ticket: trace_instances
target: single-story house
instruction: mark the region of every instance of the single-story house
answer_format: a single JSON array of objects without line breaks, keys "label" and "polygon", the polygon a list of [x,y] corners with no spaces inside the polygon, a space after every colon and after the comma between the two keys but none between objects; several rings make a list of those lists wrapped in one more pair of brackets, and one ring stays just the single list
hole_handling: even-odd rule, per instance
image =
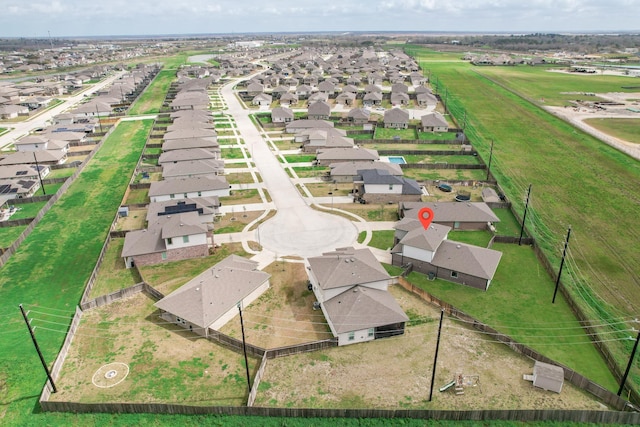
[{"label": "single-story house", "polygon": [[358,175],[358,171],[366,169],[378,169],[387,171],[390,174],[396,176],[403,176],[403,172],[398,164],[376,161],[357,161],[355,162],[343,162],[333,163],[329,165],[330,170],[329,174],[332,181],[347,183],[353,183],[354,178]]},{"label": "single-story house", "polygon": [[407,216],[411,218],[416,218],[420,209],[427,207],[431,209],[434,213],[433,222],[449,226],[456,230],[478,230],[487,229],[489,223],[499,222],[500,220],[486,203],[480,202],[404,202],[399,205],[399,215],[401,219]]},{"label": "single-story house", "polygon": [[410,98],[408,94],[407,93],[399,92],[393,92],[390,96],[390,101],[393,106],[405,106],[409,104]]},{"label": "single-story house", "polygon": [[388,291],[388,285],[395,283],[369,249],[340,248],[335,251],[305,260],[310,284],[333,335],[338,339],[338,345],[345,345],[403,334],[408,317]]},{"label": "single-story house", "polygon": [[264,93],[260,93],[252,98],[252,105],[257,106],[267,106],[271,105],[273,98],[271,95]]},{"label": "single-story house", "polygon": [[183,199],[199,197],[214,197],[212,196],[222,197],[229,196],[230,192],[230,186],[226,179],[222,176],[209,176],[205,177],[183,178],[152,182],[149,191],[150,202],[158,202],[176,199]]},{"label": "single-story house", "polygon": [[408,125],[410,116],[408,112],[399,108],[393,108],[393,109],[385,111],[383,120],[385,128],[389,128],[404,129],[408,128]]},{"label": "single-story house", "polygon": [[382,93],[380,92],[369,92],[364,95],[363,100],[363,105],[366,107],[377,106],[381,105],[383,97]]},{"label": "single-story house", "polygon": [[270,275],[257,269],[258,263],[235,255],[231,255],[212,267],[206,270],[173,292],[154,304],[162,311],[161,316],[164,320],[174,323],[199,335],[207,337],[210,329],[215,330],[222,328],[229,321],[239,314],[239,307],[246,307],[270,288]]},{"label": "single-story house", "polygon": [[299,120],[295,120],[287,124],[285,128],[286,133],[297,133],[304,130],[314,128],[334,128],[334,123],[330,121],[324,120],[319,120],[301,119]]},{"label": "single-story house", "polygon": [[370,111],[366,109],[362,108],[352,108],[347,114],[347,119],[350,123],[359,124],[363,124],[368,122],[370,118]]},{"label": "single-story house", "polygon": [[189,148],[187,149],[182,149],[166,151],[160,154],[158,161],[158,165],[162,166],[166,164],[195,160],[215,160],[219,159],[219,154],[203,148]]},{"label": "single-story house", "polygon": [[271,113],[271,117],[272,123],[288,123],[294,120],[294,114],[292,110],[288,108],[284,107],[277,107],[272,109]]},{"label": "single-story house", "polygon": [[149,203],[147,211],[146,220],[151,223],[159,216],[174,215],[193,211],[198,212],[200,219],[202,223],[213,223],[215,217],[219,212],[220,203],[219,198],[215,197],[205,197],[191,198],[176,200],[171,200],[160,202],[155,202]]},{"label": "single-story house", "polygon": [[206,159],[201,159],[197,160],[190,160],[163,164],[162,177],[166,180],[172,179],[187,178],[202,176],[211,176],[224,175],[224,160]]},{"label": "single-story house", "polygon": [[282,94],[279,100],[281,106],[288,106],[299,103],[299,99],[296,94],[289,92],[287,92]]},{"label": "single-story house", "polygon": [[371,162],[379,160],[379,156],[377,150],[363,148],[355,146],[350,148],[340,148],[318,149],[316,158],[318,165],[327,166],[333,163],[342,162],[359,161],[363,162],[367,161]]},{"label": "single-story house", "polygon": [[23,198],[32,197],[37,192],[40,187],[39,179],[35,178],[36,179],[0,179],[0,198],[4,199],[6,195],[10,198]]},{"label": "single-story house", "polygon": [[318,101],[309,105],[308,110],[308,118],[311,120],[328,120],[331,113],[331,109],[330,105],[326,102],[322,101]]},{"label": "single-story house", "polygon": [[415,180],[403,177],[393,175],[385,170],[375,169],[365,169],[358,171],[358,176],[354,177],[354,194],[358,195],[359,199],[365,200],[368,203],[396,203],[402,201],[417,201],[421,200],[422,192],[422,188]]},{"label": "single-story house", "polygon": [[421,119],[421,127],[423,132],[448,132],[449,126],[446,120],[442,114],[438,112],[433,112],[422,116]]},{"label": "single-story house", "polygon": [[33,164],[37,162],[40,165],[56,165],[65,163],[67,159],[67,154],[61,150],[39,150],[37,151],[19,151],[6,156],[0,160],[0,166],[11,165],[16,165]]},{"label": "single-story house", "polygon": [[343,92],[337,96],[335,100],[336,104],[341,104],[346,106],[350,106],[354,104],[356,99],[356,94],[352,92]]},{"label": "single-story house", "polygon": [[191,129],[183,129],[167,132],[163,136],[163,141],[168,141],[176,139],[204,138],[217,138],[217,134],[215,130],[211,129],[203,129],[193,128]]},{"label": "single-story house", "polygon": [[187,149],[192,149],[201,148],[212,152],[219,159],[221,151],[217,138],[197,138],[175,139],[162,142],[162,151],[165,152]]},{"label": "single-story house", "polygon": [[45,178],[50,172],[50,167],[46,165],[38,165],[37,168],[35,164],[20,164],[18,165],[14,165],[0,166],[0,180],[9,179],[34,179]]}]

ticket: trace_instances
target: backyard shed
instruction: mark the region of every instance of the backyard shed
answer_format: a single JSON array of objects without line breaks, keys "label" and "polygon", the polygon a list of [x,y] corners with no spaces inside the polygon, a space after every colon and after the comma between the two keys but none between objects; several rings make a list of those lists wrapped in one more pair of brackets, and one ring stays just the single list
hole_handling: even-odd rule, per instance
[{"label": "backyard shed", "polygon": [[538,361],[536,361],[533,370],[533,375],[523,375],[524,380],[532,381],[534,386],[553,392],[560,393],[562,389],[564,378],[564,371],[562,367]]}]

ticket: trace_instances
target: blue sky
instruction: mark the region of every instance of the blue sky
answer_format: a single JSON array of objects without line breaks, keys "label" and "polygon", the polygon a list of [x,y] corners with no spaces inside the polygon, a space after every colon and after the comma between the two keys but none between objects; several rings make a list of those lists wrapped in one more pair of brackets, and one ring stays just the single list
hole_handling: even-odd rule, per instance
[{"label": "blue sky", "polygon": [[595,32],[640,31],[639,0],[368,0],[313,1],[307,0],[80,0],[0,0],[0,37],[46,37],[69,36],[178,34],[323,31],[455,31],[528,33],[535,32]]}]

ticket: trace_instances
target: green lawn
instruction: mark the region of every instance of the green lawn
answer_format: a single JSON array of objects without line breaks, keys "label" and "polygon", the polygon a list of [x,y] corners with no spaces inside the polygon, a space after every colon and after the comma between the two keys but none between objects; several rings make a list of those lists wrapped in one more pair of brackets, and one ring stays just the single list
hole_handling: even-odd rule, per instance
[{"label": "green lawn", "polygon": [[418,139],[423,140],[455,140],[457,135],[455,132],[417,132]]},{"label": "green lawn", "polygon": [[384,250],[388,250],[388,249],[392,248],[393,244],[395,230],[381,230],[377,231],[372,231],[372,238],[368,245],[369,246]]},{"label": "green lawn", "polygon": [[315,154],[303,155],[305,154],[301,154],[299,155],[285,155],[284,157],[287,163],[307,163],[311,162],[316,159],[316,155]]},{"label": "green lawn", "polygon": [[6,248],[10,246],[26,228],[28,226],[24,225],[25,226],[5,227],[0,228],[0,248]]},{"label": "green lawn", "polygon": [[294,167],[293,169],[300,178],[313,177],[319,177],[324,176],[328,171],[329,173],[329,168],[324,166],[302,166],[300,167]]},{"label": "green lawn", "polygon": [[244,158],[243,151],[239,148],[221,148],[221,157],[224,159],[242,159]]},{"label": "green lawn", "polygon": [[161,69],[158,74],[145,90],[138,98],[135,102],[129,109],[128,115],[153,114],[158,113],[164,101],[165,96],[172,81],[175,79],[176,73],[175,69],[169,69]]},{"label": "green lawn", "polygon": [[10,219],[14,220],[17,219],[30,218],[34,218],[47,202],[43,201],[44,202],[38,202],[16,205],[18,211],[12,215]]},{"label": "green lawn", "polygon": [[466,231],[451,230],[448,234],[448,239],[454,241],[465,243],[486,248],[488,244],[492,237],[491,233],[487,231]]},{"label": "green lawn", "polygon": [[[126,122],[119,125],[76,181],[51,209],[17,251],[2,268],[0,278],[0,298],[6,315],[5,324],[7,333],[0,335],[0,347],[12,350],[0,352],[0,376],[4,385],[0,390],[0,401],[6,404],[2,410],[2,423],[6,425],[72,424],[69,415],[46,415],[34,410],[34,405],[43,385],[45,377],[31,343],[24,335],[24,329],[17,306],[22,302],[26,308],[48,314],[32,313],[33,323],[42,327],[36,334],[45,359],[52,363],[64,338],[65,325],[79,300],[103,244],[106,234],[144,144],[152,121],[140,122]],[[55,322],[60,325],[42,323],[46,320]]]},{"label": "green lawn", "polygon": [[121,255],[124,244],[124,238],[113,238],[109,244],[95,282],[91,292],[89,298],[94,298],[114,292],[118,290],[132,286],[142,281],[137,269],[133,268],[126,268],[124,261]]},{"label": "green lawn", "polygon": [[[636,315],[639,302],[637,267],[640,263],[640,253],[636,249],[640,235],[637,231],[637,185],[640,181],[639,163],[539,108],[543,96],[546,103],[562,104],[565,91],[621,91],[621,86],[630,83],[628,78],[605,76],[583,76],[546,72],[542,68],[518,67],[474,67],[460,61],[429,61],[431,55],[427,50],[419,52],[422,67],[429,70],[440,93],[448,87],[448,106],[454,116],[467,118],[466,134],[483,158],[487,161],[491,142],[494,141],[492,171],[519,213],[523,212],[525,195],[529,184],[534,185],[527,222],[538,243],[555,265],[559,265],[562,244],[568,225],[572,226],[571,258],[563,273],[563,281],[571,291],[578,304],[598,323],[614,323],[619,317]],[[627,340],[616,341],[610,339],[608,343],[623,369],[633,344]],[[640,384],[637,366],[632,371],[632,378]],[[624,333],[614,335],[621,339]],[[580,372],[589,373],[583,367]]]},{"label": "green lawn", "polygon": [[613,136],[636,144],[640,144],[640,118],[595,118],[584,120],[587,124],[597,129]]},{"label": "green lawn", "polygon": [[51,171],[46,177],[46,179],[62,178],[66,178],[74,174],[76,170],[76,168],[61,168],[63,169],[59,169],[51,170]]},{"label": "green lawn", "polygon": [[496,231],[498,235],[509,236],[520,236],[520,231],[521,225],[516,219],[510,210],[506,208],[501,208],[499,209],[493,209],[493,211],[500,220],[500,222],[495,223]]},{"label": "green lawn", "polygon": [[417,139],[417,134],[415,128],[405,129],[399,129],[385,128],[378,126],[375,131],[373,139],[395,139],[395,137],[399,137],[399,139],[406,140],[413,140]]},{"label": "green lawn", "polygon": [[617,383],[606,367],[601,357],[573,315],[566,301],[559,294],[555,304],[551,304],[554,288],[554,283],[540,266],[534,252],[530,247],[507,244],[494,244],[493,249],[503,252],[500,264],[487,292],[438,279],[430,282],[425,275],[413,272],[408,277],[410,281],[468,314],[488,324],[494,328],[539,351],[551,358],[570,367],[612,391],[617,390]]}]

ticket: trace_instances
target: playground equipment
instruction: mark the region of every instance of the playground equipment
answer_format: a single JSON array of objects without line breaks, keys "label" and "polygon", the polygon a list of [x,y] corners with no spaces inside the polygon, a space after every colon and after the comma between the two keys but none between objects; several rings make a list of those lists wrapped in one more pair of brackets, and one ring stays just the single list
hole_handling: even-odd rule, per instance
[{"label": "playground equipment", "polygon": [[479,379],[479,375],[464,375],[458,371],[455,375],[453,380],[439,388],[439,392],[443,392],[455,386],[455,395],[464,395],[464,388],[469,386],[473,387],[480,386]]}]

